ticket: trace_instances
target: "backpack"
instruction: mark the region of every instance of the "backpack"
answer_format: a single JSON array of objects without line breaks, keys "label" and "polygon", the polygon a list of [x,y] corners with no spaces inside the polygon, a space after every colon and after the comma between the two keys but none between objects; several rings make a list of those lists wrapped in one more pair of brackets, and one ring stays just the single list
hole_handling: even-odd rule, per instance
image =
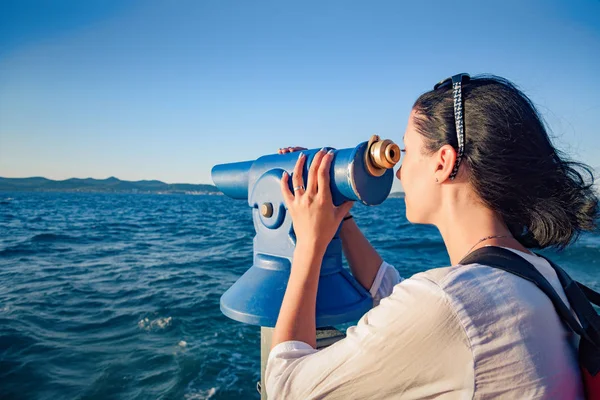
[{"label": "backpack", "polygon": [[506,249],[493,246],[489,246],[475,250],[458,263],[464,265],[476,263],[500,269],[518,276],[532,282],[548,296],[552,302],[556,311],[565,325],[573,332],[580,336],[578,356],[586,399],[600,400],[600,318],[592,304],[600,305],[600,294],[582,284],[571,279],[565,271],[551,261],[546,258],[555,271],[571,306],[579,320],[577,320],[546,278],[529,262],[522,257]]}]

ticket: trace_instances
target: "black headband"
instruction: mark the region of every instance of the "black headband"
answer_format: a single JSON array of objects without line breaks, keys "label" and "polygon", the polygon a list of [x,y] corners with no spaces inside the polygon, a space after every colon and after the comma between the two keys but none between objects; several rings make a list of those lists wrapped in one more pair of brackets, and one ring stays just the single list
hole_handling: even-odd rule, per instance
[{"label": "black headband", "polygon": [[464,152],[465,135],[464,134],[464,120],[462,94],[462,84],[470,81],[470,75],[466,73],[461,73],[446,79],[438,83],[434,86],[434,90],[443,87],[445,87],[451,84],[453,89],[454,111],[455,126],[457,135],[458,147],[458,153],[455,165],[450,175],[450,179],[452,180],[456,177]]}]

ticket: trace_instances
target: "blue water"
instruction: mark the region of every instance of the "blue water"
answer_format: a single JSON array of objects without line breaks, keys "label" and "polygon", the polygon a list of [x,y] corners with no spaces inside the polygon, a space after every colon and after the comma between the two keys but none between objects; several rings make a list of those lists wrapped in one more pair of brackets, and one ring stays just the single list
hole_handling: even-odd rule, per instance
[{"label": "blue water", "polygon": [[[21,193],[0,192],[0,399],[158,399],[244,399],[259,398],[254,385],[260,378],[260,328],[239,323],[222,316],[219,310],[219,297],[252,264],[252,238],[254,233],[249,209],[245,202],[217,196]],[[403,276],[434,267],[447,265],[449,261],[437,230],[431,227],[409,225],[404,216],[404,202],[400,199],[389,199],[377,208],[355,206],[353,213],[365,233],[386,260],[394,264]],[[571,248],[560,254],[546,252],[576,278],[600,289],[600,234],[586,234]]]}]

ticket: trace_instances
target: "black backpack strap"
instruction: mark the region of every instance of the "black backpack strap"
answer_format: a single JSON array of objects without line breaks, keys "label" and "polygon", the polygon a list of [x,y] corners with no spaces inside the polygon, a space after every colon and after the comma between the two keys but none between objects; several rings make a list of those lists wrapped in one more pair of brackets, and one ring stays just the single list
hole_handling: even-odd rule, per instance
[{"label": "black backpack strap", "polygon": [[499,247],[489,246],[475,250],[458,263],[464,265],[476,263],[491,267],[497,268],[516,275],[533,283],[548,296],[561,319],[574,332],[583,337],[587,337],[587,334],[549,282],[531,263],[519,256],[509,250]]},{"label": "black backpack strap", "polygon": [[[585,293],[577,282],[572,280],[570,276],[561,268],[553,262],[545,257],[541,256],[546,259],[556,272],[570,304],[580,321],[583,328],[596,343],[600,343],[600,318],[594,309]],[[592,291],[593,293],[597,294],[596,292]]]},{"label": "black backpack strap", "polygon": [[[588,300],[595,305],[600,306],[600,293],[597,292],[583,284],[579,282],[575,281],[575,283]],[[570,282],[573,280],[561,268],[552,261],[546,257],[540,254],[536,253],[539,256],[547,260],[550,264],[555,270],[561,281],[564,289],[565,286],[565,282]]]},{"label": "black backpack strap", "polygon": [[599,293],[579,282],[576,282],[579,287],[588,299],[591,302],[597,306],[600,306],[600,293]]}]

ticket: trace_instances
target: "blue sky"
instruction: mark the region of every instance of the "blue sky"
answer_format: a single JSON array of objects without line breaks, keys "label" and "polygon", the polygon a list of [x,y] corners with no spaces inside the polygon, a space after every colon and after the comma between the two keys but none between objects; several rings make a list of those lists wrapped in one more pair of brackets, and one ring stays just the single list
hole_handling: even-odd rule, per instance
[{"label": "blue sky", "polygon": [[214,164],[252,159],[286,145],[352,147],[375,133],[400,142],[413,101],[440,79],[458,72],[493,73],[513,80],[533,99],[550,125],[557,146],[597,169],[600,164],[600,1],[505,1],[490,5],[464,1],[229,1],[1,0],[0,5],[0,177],[44,176],[55,179],[115,176],[126,180],[157,179],[168,182],[210,183],[210,169]]}]

